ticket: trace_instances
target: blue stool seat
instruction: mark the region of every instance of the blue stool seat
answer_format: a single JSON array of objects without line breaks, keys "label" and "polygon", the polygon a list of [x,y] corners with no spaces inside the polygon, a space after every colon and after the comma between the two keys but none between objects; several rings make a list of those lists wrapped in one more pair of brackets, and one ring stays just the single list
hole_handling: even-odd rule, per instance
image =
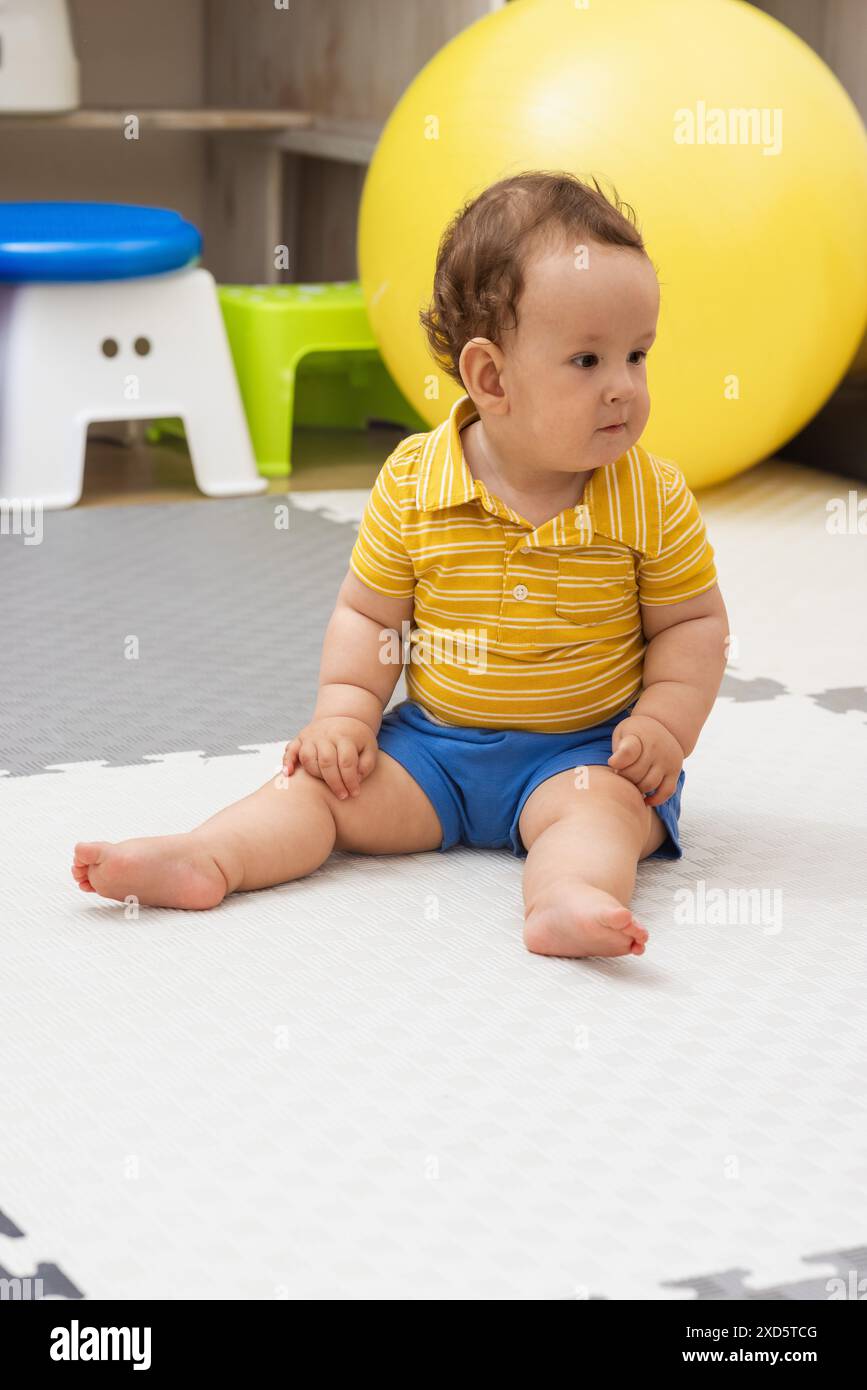
[{"label": "blue stool seat", "polygon": [[0,202],[0,282],[89,281],[136,278],[179,269],[200,256],[202,243],[199,231],[176,212],[169,209],[118,203],[37,201],[31,202]]}]

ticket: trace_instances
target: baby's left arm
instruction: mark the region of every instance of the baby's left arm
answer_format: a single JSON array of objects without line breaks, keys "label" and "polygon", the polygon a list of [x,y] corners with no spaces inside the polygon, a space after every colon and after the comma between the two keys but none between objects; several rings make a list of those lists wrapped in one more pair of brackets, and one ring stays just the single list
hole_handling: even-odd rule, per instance
[{"label": "baby's left arm", "polygon": [[703,593],[679,603],[641,606],[643,630],[648,640],[644,658],[643,691],[631,714],[655,718],[678,740],[685,758],[692,752],[716,698],[726,666],[726,641],[729,631],[728,616],[719,588],[717,584]]}]

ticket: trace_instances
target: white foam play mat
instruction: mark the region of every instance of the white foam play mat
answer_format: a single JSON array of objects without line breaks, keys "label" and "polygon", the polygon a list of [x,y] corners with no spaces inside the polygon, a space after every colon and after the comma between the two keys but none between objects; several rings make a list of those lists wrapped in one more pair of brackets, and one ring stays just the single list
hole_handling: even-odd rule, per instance
[{"label": "white foam play mat", "polygon": [[[645,956],[574,961],[530,955],[522,944],[521,863],[506,850],[363,857],[336,853],[310,878],[230,898],[212,912],[139,909],[78,892],[69,871],[74,841],[184,831],[263,783],[312,709],[322,638],[367,494],[340,492],[48,512],[42,536],[0,535],[4,656],[0,678],[2,1050],[0,1277],[42,1278],[45,1295],[73,1299],[828,1299],[835,1284],[867,1274],[867,984],[867,535],[859,533],[853,481],[773,461],[700,496],[735,637],[722,691],[686,771],[681,822],[684,859],[641,863],[633,908],[651,933]],[[832,498],[848,505],[849,525],[832,525]]]}]

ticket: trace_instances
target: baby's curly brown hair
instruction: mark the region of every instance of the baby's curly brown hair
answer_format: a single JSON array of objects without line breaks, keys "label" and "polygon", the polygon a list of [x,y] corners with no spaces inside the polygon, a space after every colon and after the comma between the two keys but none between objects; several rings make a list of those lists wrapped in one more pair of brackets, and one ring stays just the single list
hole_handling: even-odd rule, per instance
[{"label": "baby's curly brown hair", "polygon": [[593,241],[631,248],[648,255],[631,207],[621,201],[615,189],[612,203],[593,177],[594,189],[567,171],[531,170],[500,180],[463,205],[449,223],[440,239],[430,305],[418,315],[435,360],[450,378],[463,386],[458,363],[465,343],[475,337],[484,337],[497,344],[504,329],[517,327],[517,305],[524,286],[525,271],[531,251],[562,236],[583,244]]}]

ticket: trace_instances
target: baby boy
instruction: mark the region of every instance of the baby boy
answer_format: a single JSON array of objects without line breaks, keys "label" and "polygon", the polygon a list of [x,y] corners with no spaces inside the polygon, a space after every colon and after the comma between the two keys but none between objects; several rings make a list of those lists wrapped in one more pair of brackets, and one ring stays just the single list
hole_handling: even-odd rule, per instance
[{"label": "baby boy", "polygon": [[[678,828],[684,759],[693,751],[722,681],[728,625],[710,544],[694,497],[678,467],[638,445],[650,412],[645,362],[655,339],[660,293],[656,275],[628,207],[566,173],[534,171],[501,180],[457,212],[440,241],[431,304],[420,318],[438,366],[465,391],[440,427],[405,439],[385,462],[373,487],[323,641],[317,703],[311,719],[285,748],[280,775],[186,834],[75,845],[72,873],[82,890],[157,906],[205,909],[232,893],[280,884],[316,870],[335,849],[366,854],[408,853],[464,845],[508,849],[523,860],[524,942],[532,952],[569,957],[643,954],[648,934],[629,909],[640,859],[682,857]],[[403,669],[409,697],[384,713]]]}]

